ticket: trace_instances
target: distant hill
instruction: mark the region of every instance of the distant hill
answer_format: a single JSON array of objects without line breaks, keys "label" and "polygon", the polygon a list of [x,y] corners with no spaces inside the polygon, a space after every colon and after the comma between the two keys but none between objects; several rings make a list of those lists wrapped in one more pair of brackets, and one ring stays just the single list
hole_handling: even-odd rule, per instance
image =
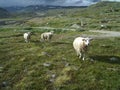
[{"label": "distant hill", "polygon": [[10,7],[5,7],[6,10],[10,12],[16,12],[21,10],[25,8],[26,7],[20,6],[12,6]]},{"label": "distant hill", "polygon": [[0,8],[0,18],[5,18],[10,17],[10,14],[6,9]]},{"label": "distant hill", "polygon": [[97,4],[94,4],[88,7],[93,7],[95,8],[98,7],[96,8],[100,7],[98,8],[108,7],[112,6],[113,8],[113,6],[119,8],[120,8],[119,5],[120,7],[120,2],[116,2],[104,1],[100,1],[102,2],[98,2]]},{"label": "distant hill", "polygon": [[88,6],[60,6],[46,5],[31,5],[29,6],[23,7],[17,6],[9,7],[5,7],[5,9],[11,12],[27,12],[40,11],[44,11],[52,9],[56,9],[67,8],[84,8]]},{"label": "distant hill", "polygon": [[85,17],[94,18],[99,18],[97,19],[102,18],[114,18],[116,16],[117,18],[120,14],[120,2],[114,2],[103,1],[99,2],[90,6],[89,6],[86,8],[80,11],[82,12],[81,15]]},{"label": "distant hill", "polygon": [[45,5],[30,5],[32,6],[28,6],[24,8],[24,10],[29,11],[43,11],[52,9],[56,9],[69,8],[85,8],[87,6],[59,6]]},{"label": "distant hill", "polygon": [[104,10],[109,10],[107,9],[111,10],[114,9],[115,11],[118,10],[116,11],[120,10],[120,2],[112,2],[106,1],[102,1],[98,3],[90,6],[88,7],[95,10],[97,9]]},{"label": "distant hill", "polygon": [[32,5],[24,7],[17,6],[9,7],[5,7],[5,9],[12,13],[12,16],[13,14],[15,18],[15,16],[20,17],[24,17],[22,16],[26,17],[24,16],[29,17],[34,17],[38,15],[38,12],[42,13],[43,12],[50,10],[60,9],[64,9],[77,8],[86,8],[86,6],[60,6],[46,5]]}]

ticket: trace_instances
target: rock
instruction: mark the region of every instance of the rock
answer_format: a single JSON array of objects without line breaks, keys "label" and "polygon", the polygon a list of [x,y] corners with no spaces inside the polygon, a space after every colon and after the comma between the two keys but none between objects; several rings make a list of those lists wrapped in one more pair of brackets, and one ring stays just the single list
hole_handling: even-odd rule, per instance
[{"label": "rock", "polygon": [[41,52],[41,55],[45,56],[43,55],[45,55],[50,57],[51,55],[46,52]]},{"label": "rock", "polygon": [[50,80],[50,82],[54,82],[55,80],[56,75],[54,74],[52,74]]},{"label": "rock", "polygon": [[67,63],[66,62],[65,67],[69,66],[69,63]]},{"label": "rock", "polygon": [[48,67],[52,64],[49,63],[43,63],[43,66]]},{"label": "rock", "polygon": [[41,52],[42,55],[47,55],[47,52]]},{"label": "rock", "polygon": [[80,25],[76,24],[74,24],[70,27],[78,29],[81,28]]},{"label": "rock", "polygon": [[112,57],[111,56],[110,61],[116,61],[119,60],[115,57]]},{"label": "rock", "polygon": [[94,59],[91,58],[90,61],[93,62],[94,62]]},{"label": "rock", "polygon": [[57,76],[54,74],[52,74],[51,77],[54,78]]},{"label": "rock", "polygon": [[50,82],[54,82],[54,79],[50,79]]},{"label": "rock", "polygon": [[7,82],[5,81],[3,82],[2,83],[2,87],[6,87],[7,86]]}]

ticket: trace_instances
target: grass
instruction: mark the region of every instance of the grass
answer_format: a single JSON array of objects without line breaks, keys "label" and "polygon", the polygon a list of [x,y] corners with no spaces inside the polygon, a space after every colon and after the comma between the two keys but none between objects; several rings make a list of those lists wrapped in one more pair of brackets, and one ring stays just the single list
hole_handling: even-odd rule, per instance
[{"label": "grass", "polygon": [[[113,90],[119,90],[120,88],[120,60],[120,54],[119,50],[120,46],[120,41],[119,43],[120,38],[119,38],[97,39],[93,40],[89,49],[88,54],[88,60],[83,61],[78,59],[72,45],[72,42],[76,36],[84,34],[90,34],[92,33],[85,32],[81,32],[77,31],[75,32],[71,31],[61,32],[56,30],[54,36],[50,42],[40,42],[40,35],[43,31],[37,31],[34,29],[30,29],[35,32],[30,43],[25,43],[23,37],[23,32],[10,30],[1,30],[0,35],[0,89],[3,90],[52,90],[56,89],[63,90]],[[113,57],[118,59],[117,60],[113,61],[109,59]],[[45,63],[49,64],[49,66],[44,66]],[[92,58],[95,61],[91,61]]]}]

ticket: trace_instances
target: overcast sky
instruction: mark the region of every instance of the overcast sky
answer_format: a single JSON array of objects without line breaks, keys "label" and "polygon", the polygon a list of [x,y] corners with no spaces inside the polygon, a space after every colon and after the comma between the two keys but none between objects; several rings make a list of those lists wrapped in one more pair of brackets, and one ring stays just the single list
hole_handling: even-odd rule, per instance
[{"label": "overcast sky", "polygon": [[[99,1],[102,1],[100,0],[0,0],[0,7],[13,6],[21,6],[36,5],[36,4],[39,5],[39,4],[46,5],[55,5],[70,6],[84,6],[93,4]],[[101,0],[104,1],[120,1],[120,0]]]}]

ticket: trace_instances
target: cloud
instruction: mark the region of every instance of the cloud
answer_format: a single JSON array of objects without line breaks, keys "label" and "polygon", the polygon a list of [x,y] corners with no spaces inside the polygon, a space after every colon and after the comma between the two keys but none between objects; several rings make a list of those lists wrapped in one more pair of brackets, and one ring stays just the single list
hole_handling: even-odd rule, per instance
[{"label": "cloud", "polygon": [[103,1],[113,1],[120,2],[120,0],[100,0]]},{"label": "cloud", "polygon": [[101,0],[45,0],[45,2],[43,3],[48,4],[49,2],[50,5],[54,5],[67,6],[84,6],[92,4]]},{"label": "cloud", "polygon": [[30,5],[39,4],[37,3],[42,4],[43,2],[43,0],[0,0],[0,6],[25,6]]},{"label": "cloud", "polygon": [[34,5],[38,4],[49,5],[54,5],[69,6],[83,6],[90,5],[96,2],[101,1],[99,0],[0,0],[0,6],[21,6]]}]

